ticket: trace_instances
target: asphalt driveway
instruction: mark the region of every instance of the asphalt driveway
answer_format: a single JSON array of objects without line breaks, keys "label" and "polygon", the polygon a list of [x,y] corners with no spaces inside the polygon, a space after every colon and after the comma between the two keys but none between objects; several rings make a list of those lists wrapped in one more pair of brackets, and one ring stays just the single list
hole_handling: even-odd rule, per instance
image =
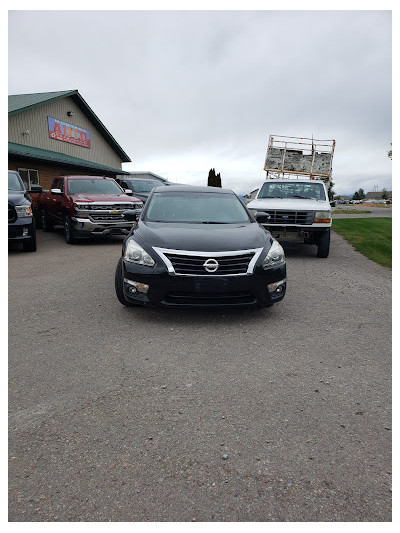
[{"label": "asphalt driveway", "polygon": [[87,242],[66,246],[60,233],[45,234],[38,231],[38,252],[30,254],[9,250],[9,521],[391,521],[391,272],[355,252],[343,239],[334,233],[330,258],[317,259],[314,247],[287,248],[288,288],[284,301],[267,310],[180,310],[123,308],[114,295],[114,273],[122,241]]}]

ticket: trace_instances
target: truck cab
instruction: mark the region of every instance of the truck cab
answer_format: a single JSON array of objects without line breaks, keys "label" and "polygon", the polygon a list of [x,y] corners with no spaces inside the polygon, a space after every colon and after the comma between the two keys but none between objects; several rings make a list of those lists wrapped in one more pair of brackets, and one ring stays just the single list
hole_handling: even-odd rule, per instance
[{"label": "truck cab", "polygon": [[332,223],[332,210],[325,184],[322,180],[303,178],[277,178],[266,180],[260,188],[254,200],[248,203],[247,207],[259,223],[273,235],[278,241],[317,245],[317,257],[328,257],[330,245],[330,231]]}]

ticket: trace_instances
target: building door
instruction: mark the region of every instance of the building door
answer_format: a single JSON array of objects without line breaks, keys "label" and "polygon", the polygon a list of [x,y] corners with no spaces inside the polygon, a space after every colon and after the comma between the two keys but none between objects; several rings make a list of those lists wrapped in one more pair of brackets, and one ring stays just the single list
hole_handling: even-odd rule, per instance
[{"label": "building door", "polygon": [[30,190],[32,185],[39,185],[39,171],[34,169],[18,168],[18,171],[27,189]]}]

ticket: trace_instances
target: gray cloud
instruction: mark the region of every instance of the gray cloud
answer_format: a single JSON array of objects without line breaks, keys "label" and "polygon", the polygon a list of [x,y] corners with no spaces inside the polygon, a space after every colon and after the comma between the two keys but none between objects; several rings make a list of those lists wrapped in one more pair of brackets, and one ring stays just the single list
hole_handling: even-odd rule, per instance
[{"label": "gray cloud", "polygon": [[335,191],[350,194],[360,187],[370,191],[375,184],[391,190],[391,163],[386,154],[391,141],[391,13],[386,11],[15,11],[9,14],[9,93],[44,92],[76,88],[133,160],[125,169],[149,170],[180,182],[206,183],[209,168],[214,167],[221,173],[223,185],[242,193],[256,188],[264,178],[263,166],[269,133],[337,140],[334,162]]}]

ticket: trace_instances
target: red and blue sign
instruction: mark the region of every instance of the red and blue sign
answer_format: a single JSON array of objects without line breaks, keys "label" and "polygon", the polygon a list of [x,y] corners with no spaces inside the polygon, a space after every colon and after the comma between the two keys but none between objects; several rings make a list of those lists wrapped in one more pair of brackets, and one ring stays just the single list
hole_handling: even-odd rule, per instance
[{"label": "red and blue sign", "polygon": [[80,127],[72,125],[60,120],[56,119],[52,117],[48,117],[49,137],[53,139],[62,141],[77,145],[88,148],[91,148],[90,134],[89,130],[84,129]]}]

